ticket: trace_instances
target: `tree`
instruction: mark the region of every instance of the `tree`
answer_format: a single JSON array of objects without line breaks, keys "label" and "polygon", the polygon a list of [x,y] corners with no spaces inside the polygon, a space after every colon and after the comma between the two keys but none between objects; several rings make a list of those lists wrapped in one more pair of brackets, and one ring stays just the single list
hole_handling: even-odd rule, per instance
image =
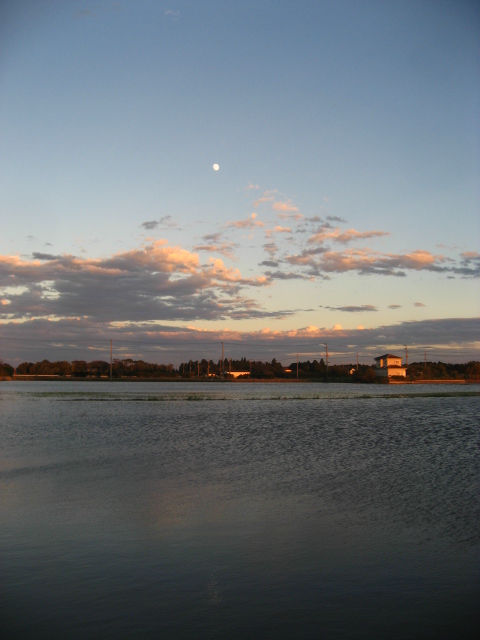
[{"label": "tree", "polygon": [[5,377],[9,376],[7,377],[13,376],[14,370],[14,368],[10,365],[0,360],[0,376]]}]

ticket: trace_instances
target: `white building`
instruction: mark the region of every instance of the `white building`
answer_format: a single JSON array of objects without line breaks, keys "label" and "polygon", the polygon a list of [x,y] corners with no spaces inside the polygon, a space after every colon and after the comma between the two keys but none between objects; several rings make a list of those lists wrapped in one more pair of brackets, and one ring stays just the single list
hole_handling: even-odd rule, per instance
[{"label": "white building", "polygon": [[386,354],[373,359],[376,361],[376,368],[375,373],[377,377],[385,377],[389,378],[395,376],[406,377],[406,366],[402,366],[401,357],[391,354]]}]

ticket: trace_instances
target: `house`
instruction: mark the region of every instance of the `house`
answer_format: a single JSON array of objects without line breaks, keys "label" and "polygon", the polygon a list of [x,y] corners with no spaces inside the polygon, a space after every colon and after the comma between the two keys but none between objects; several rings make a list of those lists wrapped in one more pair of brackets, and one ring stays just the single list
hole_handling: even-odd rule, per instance
[{"label": "house", "polygon": [[376,365],[375,373],[377,377],[385,377],[389,378],[395,376],[406,377],[406,366],[402,366],[401,357],[391,354],[387,354],[374,358]]}]

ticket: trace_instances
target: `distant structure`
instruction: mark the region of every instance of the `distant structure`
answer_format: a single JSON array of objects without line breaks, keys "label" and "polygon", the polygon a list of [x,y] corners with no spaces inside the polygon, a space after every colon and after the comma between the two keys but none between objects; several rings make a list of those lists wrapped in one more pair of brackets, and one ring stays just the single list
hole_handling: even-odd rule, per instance
[{"label": "distant structure", "polygon": [[391,354],[387,354],[374,358],[376,365],[375,373],[377,377],[384,377],[389,378],[395,376],[406,377],[407,368],[401,364],[401,357]]},{"label": "distant structure", "polygon": [[226,374],[228,378],[229,377],[237,378],[241,376],[248,377],[250,377],[250,371],[230,371]]}]

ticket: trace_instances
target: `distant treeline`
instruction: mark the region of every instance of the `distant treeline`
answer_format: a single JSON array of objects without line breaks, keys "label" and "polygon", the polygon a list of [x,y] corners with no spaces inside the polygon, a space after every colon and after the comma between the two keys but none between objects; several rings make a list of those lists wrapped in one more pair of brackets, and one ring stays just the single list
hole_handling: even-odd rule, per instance
[{"label": "distant treeline", "polygon": [[[130,359],[115,359],[112,363],[112,377],[117,379],[122,378],[202,378],[227,376],[232,373],[244,372],[244,376],[256,379],[297,379],[297,362],[292,362],[286,368],[274,358],[271,362],[254,361],[242,358],[221,361],[191,360],[181,363],[177,369],[171,364],[165,365]],[[26,376],[57,376],[79,378],[108,378],[110,374],[110,363],[105,361],[95,361],[89,362],[81,360],[52,362],[44,360],[36,363],[24,362],[16,367],[15,374]],[[376,379],[374,365],[334,364],[326,365],[325,360],[298,362],[298,379],[327,379],[336,381],[367,382],[380,381]],[[464,364],[455,364],[439,362],[415,362],[408,365],[407,379],[416,380],[480,379],[480,362],[471,361]],[[0,360],[0,377],[10,377],[14,376],[14,367]]]}]

